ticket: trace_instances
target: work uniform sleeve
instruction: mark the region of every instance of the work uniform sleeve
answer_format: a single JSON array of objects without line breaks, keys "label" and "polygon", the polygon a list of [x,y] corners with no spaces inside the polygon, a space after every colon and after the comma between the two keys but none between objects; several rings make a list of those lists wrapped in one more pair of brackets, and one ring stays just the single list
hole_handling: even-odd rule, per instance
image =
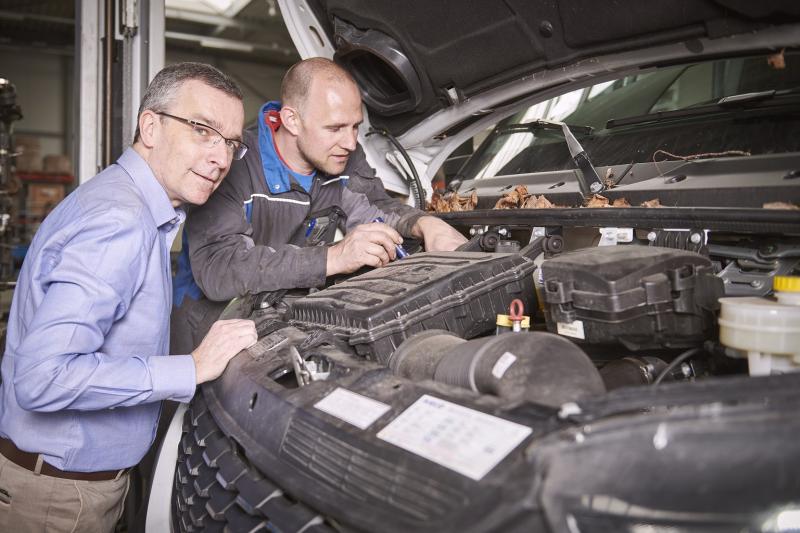
[{"label": "work uniform sleeve", "polygon": [[382,216],[383,220],[405,237],[412,237],[411,230],[419,217],[426,215],[423,211],[404,204],[388,195],[383,185],[382,180],[376,177],[376,172],[367,161],[362,147],[359,144],[351,156],[346,169],[343,173],[349,177],[346,188],[343,192],[343,208],[348,215],[347,224],[347,231],[359,224],[372,222],[377,216]]},{"label": "work uniform sleeve", "polygon": [[303,248],[288,244],[275,247],[255,244],[253,237],[253,229],[246,217],[243,202],[251,198],[253,192],[251,171],[259,175],[253,161],[246,159],[233,165],[229,174],[207,203],[192,210],[187,218],[186,227],[191,268],[194,279],[207,298],[214,301],[226,301],[241,295],[284,289],[316,287],[325,284],[327,247],[307,247]]},{"label": "work uniform sleeve", "polygon": [[77,221],[80,230],[69,231],[70,239],[59,250],[56,244],[41,253],[40,278],[46,292],[14,355],[13,379],[18,402],[25,410],[47,412],[66,409],[95,410],[130,406],[167,399],[187,401],[193,396],[195,388],[195,367],[191,356],[146,356],[135,353],[106,353],[102,351],[105,340],[115,323],[124,319],[131,302],[144,281],[150,249],[157,245],[158,233],[144,229],[136,214],[112,212],[106,217]]}]

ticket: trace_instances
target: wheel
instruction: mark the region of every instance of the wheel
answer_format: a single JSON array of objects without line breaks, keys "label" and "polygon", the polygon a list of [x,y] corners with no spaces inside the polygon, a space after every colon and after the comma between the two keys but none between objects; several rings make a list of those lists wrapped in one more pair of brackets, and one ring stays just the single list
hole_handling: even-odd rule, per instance
[{"label": "wheel", "polygon": [[174,482],[172,505],[173,530],[183,532],[206,531],[246,532],[269,531],[319,533],[335,531],[316,512],[307,506],[293,500],[248,462],[246,457],[235,441],[223,433],[212,417],[200,391],[185,414]]}]

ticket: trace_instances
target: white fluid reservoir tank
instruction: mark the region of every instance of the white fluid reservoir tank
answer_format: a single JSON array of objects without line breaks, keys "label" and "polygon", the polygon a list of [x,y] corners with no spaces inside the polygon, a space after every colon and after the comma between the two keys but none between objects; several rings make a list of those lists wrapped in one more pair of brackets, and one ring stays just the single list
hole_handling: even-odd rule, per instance
[{"label": "white fluid reservoir tank", "polygon": [[720,299],[721,308],[719,322],[721,344],[738,351],[742,357],[747,357],[750,375],[763,375],[796,371],[800,371],[800,276],[776,276],[773,281],[774,298],[746,297],[728,297]]}]

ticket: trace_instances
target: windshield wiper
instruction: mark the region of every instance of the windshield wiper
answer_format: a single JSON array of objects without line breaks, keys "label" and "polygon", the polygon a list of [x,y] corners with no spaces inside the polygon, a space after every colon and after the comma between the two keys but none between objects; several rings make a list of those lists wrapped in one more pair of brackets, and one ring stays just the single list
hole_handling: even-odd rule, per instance
[{"label": "windshield wiper", "polygon": [[606,124],[606,129],[610,129],[615,127],[648,123],[653,123],[690,117],[694,117],[729,111],[737,109],[757,108],[763,105],[769,107],[774,106],[777,99],[781,103],[782,97],[791,96],[797,96],[800,92],[800,88],[781,90],[772,90],[757,92],[745,93],[723,97],[710,102],[706,102],[682,109],[659,112],[618,119],[610,119]]},{"label": "windshield wiper", "polygon": [[774,90],[746,93],[722,97],[715,104],[722,107],[737,107],[751,103],[767,100],[774,98],[778,91]]},{"label": "windshield wiper", "polygon": [[[500,127],[496,130],[498,134],[507,134],[521,132],[528,132],[545,130],[562,131],[562,123],[543,120],[537,120],[529,122],[512,124]],[[581,135],[591,135],[594,129],[590,126],[568,125],[568,127],[571,131]]]},{"label": "windshield wiper", "polygon": [[514,125],[526,127],[525,131],[529,131],[534,129],[561,130],[564,136],[571,156],[579,171],[576,175],[580,190],[584,198],[588,199],[594,194],[602,192],[606,187],[600,179],[592,163],[584,149],[570,130],[577,130],[591,135],[593,128],[586,126],[570,126],[563,122],[539,120],[532,122]]},{"label": "windshield wiper", "polygon": [[563,122],[541,120],[507,125],[496,129],[493,134],[500,135],[522,132],[528,132],[544,130],[562,131],[572,159],[578,168],[577,179],[580,190],[584,198],[588,199],[594,194],[598,194],[606,188],[597,173],[586,152],[574,135],[573,131],[589,136],[593,131],[593,127],[587,126],[568,125]]},{"label": "windshield wiper", "polygon": [[571,156],[579,171],[577,175],[579,187],[584,198],[589,198],[594,194],[598,194],[605,190],[606,187],[600,179],[593,165],[586,152],[571,132],[569,127],[566,123],[561,123],[563,133]]}]

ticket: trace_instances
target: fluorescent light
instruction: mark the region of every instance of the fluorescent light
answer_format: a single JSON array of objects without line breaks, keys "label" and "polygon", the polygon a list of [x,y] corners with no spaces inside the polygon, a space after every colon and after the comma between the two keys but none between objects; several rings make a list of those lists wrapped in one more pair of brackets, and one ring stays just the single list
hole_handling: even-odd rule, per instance
[{"label": "fluorescent light", "polygon": [[238,51],[250,53],[254,52],[254,47],[248,44],[235,41],[209,38],[201,38],[200,41],[201,46],[209,48]]},{"label": "fluorescent light", "polygon": [[165,9],[171,9],[206,14],[223,15],[232,18],[236,16],[241,10],[249,4],[251,0],[165,0]]},{"label": "fluorescent light", "polygon": [[200,0],[204,3],[208,5],[214,9],[219,12],[225,12],[233,5],[235,0]]}]

